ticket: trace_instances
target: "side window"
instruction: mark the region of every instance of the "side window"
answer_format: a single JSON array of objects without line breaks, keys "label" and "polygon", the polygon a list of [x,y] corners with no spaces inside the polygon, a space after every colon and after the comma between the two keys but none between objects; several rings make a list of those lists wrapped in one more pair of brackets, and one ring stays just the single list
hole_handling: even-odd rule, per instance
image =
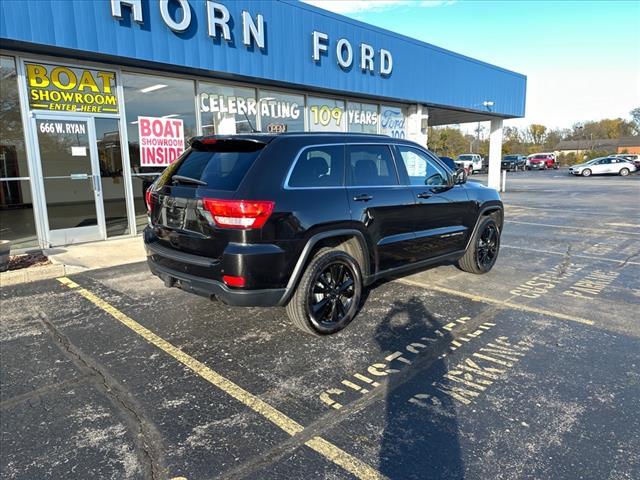
[{"label": "side window", "polygon": [[349,178],[349,185],[356,186],[377,186],[398,185],[398,179],[390,149],[387,145],[348,145],[346,148],[347,167]]},{"label": "side window", "polygon": [[340,145],[335,146],[316,146],[310,147],[302,151],[289,178],[288,187],[338,187],[344,185],[344,147]]},{"label": "side window", "polygon": [[414,148],[401,145],[397,145],[411,185],[443,186],[448,184],[448,175],[446,171],[430,157],[423,152]]}]

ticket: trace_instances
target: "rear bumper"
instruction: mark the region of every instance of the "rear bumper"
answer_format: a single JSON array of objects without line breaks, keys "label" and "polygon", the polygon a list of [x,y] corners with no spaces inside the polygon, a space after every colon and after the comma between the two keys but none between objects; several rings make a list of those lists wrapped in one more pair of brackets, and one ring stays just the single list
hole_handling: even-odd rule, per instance
[{"label": "rear bumper", "polygon": [[[167,287],[178,287],[185,291],[212,299],[214,297],[229,305],[240,306],[274,306],[280,304],[287,289],[264,281],[256,285],[256,273],[260,274],[262,269],[269,269],[282,272],[280,265],[284,252],[274,245],[229,245],[220,259],[215,259],[191,254],[171,249],[162,245],[150,230],[146,229],[144,233],[144,240],[147,257],[147,262],[152,273],[162,279]],[[247,288],[232,288],[221,281],[224,272],[230,275],[241,275],[249,278]],[[259,275],[263,280],[265,275]]]},{"label": "rear bumper", "polygon": [[147,258],[148,265],[152,273],[162,279],[167,287],[176,287],[188,292],[211,299],[216,298],[228,305],[237,306],[259,306],[266,307],[278,305],[285,293],[286,289],[239,290],[231,289],[221,282],[191,275],[166,268],[159,265],[153,259],[153,255],[149,255]]}]

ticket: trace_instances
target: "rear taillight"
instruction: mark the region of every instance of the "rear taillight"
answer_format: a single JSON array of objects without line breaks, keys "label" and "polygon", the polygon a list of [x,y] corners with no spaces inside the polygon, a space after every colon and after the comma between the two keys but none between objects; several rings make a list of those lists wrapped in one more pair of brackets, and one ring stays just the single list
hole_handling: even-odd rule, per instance
[{"label": "rear taillight", "polygon": [[223,275],[223,280],[226,285],[233,287],[244,287],[246,283],[245,278],[241,276],[240,276]]},{"label": "rear taillight", "polygon": [[152,191],[150,186],[145,192],[145,201],[147,208],[147,212],[150,213],[153,202]]},{"label": "rear taillight", "polygon": [[204,198],[202,200],[204,208],[211,214],[216,225],[223,228],[254,229],[261,228],[266,222],[272,213],[275,203],[271,201],[231,200],[227,200]]}]

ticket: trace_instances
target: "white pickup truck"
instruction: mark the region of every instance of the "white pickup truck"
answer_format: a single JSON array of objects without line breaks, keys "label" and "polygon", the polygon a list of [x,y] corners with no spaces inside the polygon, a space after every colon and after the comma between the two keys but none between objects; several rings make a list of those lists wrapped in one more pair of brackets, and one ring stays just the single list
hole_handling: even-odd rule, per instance
[{"label": "white pickup truck", "polygon": [[464,168],[468,174],[479,173],[483,170],[483,161],[482,157],[478,154],[462,154],[457,156],[455,160],[456,165],[460,168]]}]

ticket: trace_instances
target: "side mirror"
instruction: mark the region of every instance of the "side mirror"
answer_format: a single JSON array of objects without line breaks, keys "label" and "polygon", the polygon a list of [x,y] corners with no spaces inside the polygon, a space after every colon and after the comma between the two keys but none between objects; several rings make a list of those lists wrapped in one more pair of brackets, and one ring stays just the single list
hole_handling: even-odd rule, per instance
[{"label": "side mirror", "polygon": [[466,183],[467,179],[467,174],[465,169],[463,168],[458,168],[454,173],[454,185],[460,185]]}]

